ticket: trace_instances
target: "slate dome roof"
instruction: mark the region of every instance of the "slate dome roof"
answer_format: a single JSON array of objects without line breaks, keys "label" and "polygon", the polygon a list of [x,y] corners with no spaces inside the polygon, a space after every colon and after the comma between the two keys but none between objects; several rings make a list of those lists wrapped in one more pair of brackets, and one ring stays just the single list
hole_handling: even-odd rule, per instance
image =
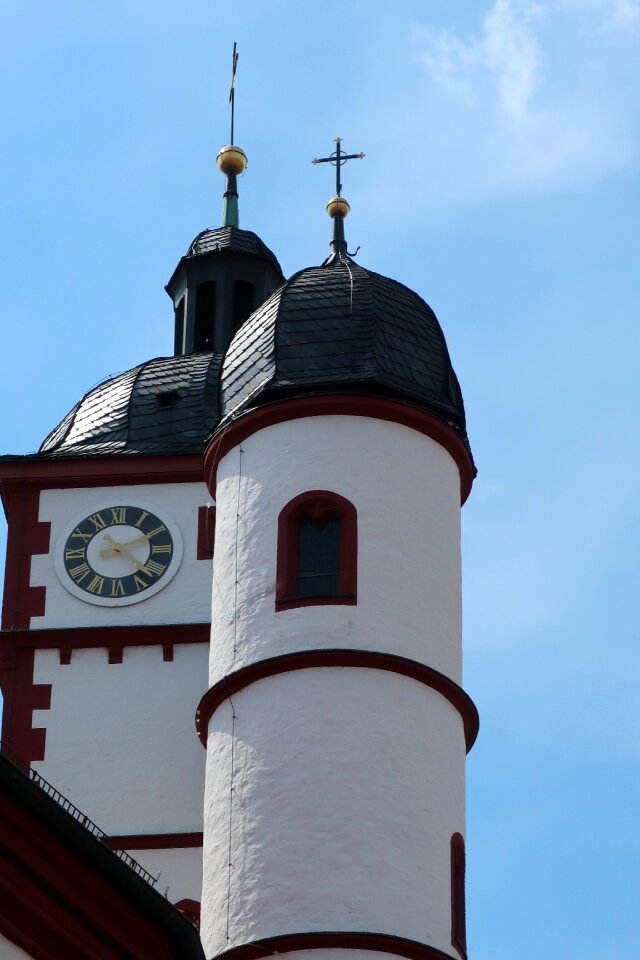
[{"label": "slate dome roof", "polygon": [[462,394],[449,356],[443,332],[433,311],[420,296],[401,284],[361,267],[348,257],[334,254],[322,266],[305,269],[295,274],[246,320],[234,337],[224,359],[220,385],[221,419],[227,419],[244,409],[302,393],[363,392],[404,400],[424,409],[453,427],[468,447]]},{"label": "slate dome roof", "polygon": [[270,261],[282,276],[282,272],[279,262],[273,253],[260,238],[256,233],[236,227],[229,226],[225,227],[209,228],[200,232],[191,243],[185,256],[190,257],[202,255],[220,251],[228,251],[262,258]]},{"label": "slate dome roof", "polygon": [[51,457],[66,457],[200,453],[204,451],[206,437],[218,420],[218,383],[222,357],[212,353],[196,353],[174,357],[153,359],[103,382],[92,389],[80,400],[43,442],[38,454]]}]

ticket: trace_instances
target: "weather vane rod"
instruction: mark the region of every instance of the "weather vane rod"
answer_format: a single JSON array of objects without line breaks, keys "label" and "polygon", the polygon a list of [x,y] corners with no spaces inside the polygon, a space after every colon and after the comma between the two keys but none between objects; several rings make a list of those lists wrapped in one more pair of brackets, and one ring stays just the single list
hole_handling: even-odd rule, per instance
[{"label": "weather vane rod", "polygon": [[232,73],[229,97],[229,102],[231,106],[231,135],[230,144],[234,145],[234,128],[235,106],[235,81],[237,65],[239,55],[237,52],[237,43],[234,41],[232,59]]},{"label": "weather vane rod", "polygon": [[311,162],[315,165],[321,163],[330,163],[336,167],[336,196],[341,196],[342,185],[341,180],[341,168],[348,160],[355,159],[362,159],[366,156],[363,152],[356,154],[344,154],[341,149],[342,138],[338,137],[335,141],[336,145],[336,150],[330,156],[322,158],[314,158]]}]

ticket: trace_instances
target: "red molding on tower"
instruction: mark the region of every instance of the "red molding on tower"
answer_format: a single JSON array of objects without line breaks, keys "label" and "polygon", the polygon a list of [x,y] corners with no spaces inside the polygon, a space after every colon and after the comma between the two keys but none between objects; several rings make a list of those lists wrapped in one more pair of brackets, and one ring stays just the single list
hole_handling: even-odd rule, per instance
[{"label": "red molding on tower", "polygon": [[326,396],[322,395],[287,400],[249,411],[231,422],[212,440],[205,455],[204,466],[204,477],[211,492],[215,495],[216,473],[219,462],[230,450],[252,434],[269,426],[288,421],[307,417],[332,415],[367,417],[397,423],[415,430],[433,439],[446,449],[456,463],[460,474],[461,502],[465,502],[470,492],[474,474],[473,464],[469,452],[454,429],[436,418],[412,406],[396,401],[371,396],[343,395]]},{"label": "red molding on tower", "polygon": [[386,953],[412,960],[451,960],[451,955],[431,946],[412,940],[387,934],[360,932],[323,931],[319,932],[295,933],[272,937],[243,944],[229,949],[218,954],[216,960],[258,960],[280,954],[310,950],[344,949]]},{"label": "red molding on tower", "polygon": [[440,693],[459,713],[463,722],[467,752],[472,748],[478,734],[479,718],[475,705],[466,692],[448,677],[420,662],[392,654],[363,650],[334,648],[324,650],[320,649],[291,653],[258,661],[225,676],[205,693],[199,704],[196,714],[196,732],[206,748],[209,721],[218,706],[234,694],[259,680],[289,672],[320,667],[377,669],[411,678]]},{"label": "red molding on tower", "polygon": [[203,844],[203,832],[198,832],[184,833],[155,834],[143,835],[117,835],[105,836],[101,841],[112,850],[156,850],[194,848],[201,848]]},{"label": "red molding on tower", "polygon": [[28,457],[0,460],[0,486],[6,487],[8,482],[18,482],[22,488],[28,483],[36,487],[49,489],[158,483],[196,482],[203,480],[203,458],[199,453],[180,456],[140,456],[68,458],[51,459]]}]

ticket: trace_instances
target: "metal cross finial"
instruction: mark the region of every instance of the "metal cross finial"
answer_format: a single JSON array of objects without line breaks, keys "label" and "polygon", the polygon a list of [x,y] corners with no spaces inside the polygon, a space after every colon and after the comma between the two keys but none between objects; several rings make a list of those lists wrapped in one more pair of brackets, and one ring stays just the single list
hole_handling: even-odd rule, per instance
[{"label": "metal cross finial", "polygon": [[336,167],[336,196],[341,196],[342,183],[341,182],[341,168],[349,159],[364,159],[365,153],[351,154],[344,154],[341,149],[342,138],[338,137],[335,141],[337,146],[335,151],[330,156],[322,158],[314,158],[312,161],[313,165],[326,162],[330,163]]},{"label": "metal cross finial", "polygon": [[235,82],[237,63],[240,55],[237,52],[237,45],[234,41],[232,59],[232,74],[230,91],[229,96],[229,101],[231,105],[231,137],[230,142],[232,146],[234,143],[234,124],[235,102]]}]

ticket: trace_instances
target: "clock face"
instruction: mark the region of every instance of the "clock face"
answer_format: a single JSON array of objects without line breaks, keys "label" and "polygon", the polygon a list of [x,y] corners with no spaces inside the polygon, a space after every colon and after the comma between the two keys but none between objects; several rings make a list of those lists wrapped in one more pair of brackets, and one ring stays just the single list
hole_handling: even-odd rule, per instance
[{"label": "clock face", "polygon": [[97,509],[74,520],[63,532],[57,543],[54,561],[57,573],[64,587],[75,596],[87,602],[105,606],[127,605],[147,599],[168,584],[177,571],[182,555],[182,540],[177,526],[165,516],[161,518],[148,507],[141,504],[117,504]]}]

